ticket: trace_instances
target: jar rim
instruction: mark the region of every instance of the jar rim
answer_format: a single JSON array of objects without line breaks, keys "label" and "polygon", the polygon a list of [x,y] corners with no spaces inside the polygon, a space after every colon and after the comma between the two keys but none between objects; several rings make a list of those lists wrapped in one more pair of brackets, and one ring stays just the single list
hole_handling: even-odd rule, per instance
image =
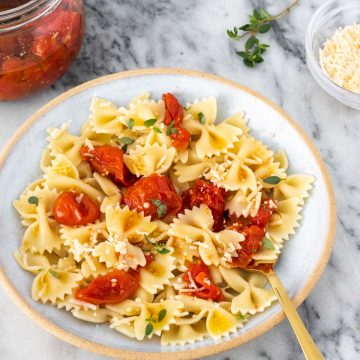
[{"label": "jar rim", "polygon": [[8,31],[15,30],[36,20],[50,12],[59,4],[61,0],[31,0],[26,3],[14,8],[0,12],[0,34]]}]

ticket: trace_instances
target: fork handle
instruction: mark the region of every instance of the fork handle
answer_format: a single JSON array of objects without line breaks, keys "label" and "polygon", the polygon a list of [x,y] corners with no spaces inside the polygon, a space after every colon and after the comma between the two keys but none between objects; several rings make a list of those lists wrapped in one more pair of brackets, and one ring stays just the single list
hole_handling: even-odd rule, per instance
[{"label": "fork handle", "polygon": [[324,360],[323,356],[314,342],[311,336],[305,327],[292,302],[287,293],[284,287],[276,273],[272,271],[272,272],[266,274],[267,279],[275,293],[281,305],[283,310],[289,321],[301,347],[306,360]]}]

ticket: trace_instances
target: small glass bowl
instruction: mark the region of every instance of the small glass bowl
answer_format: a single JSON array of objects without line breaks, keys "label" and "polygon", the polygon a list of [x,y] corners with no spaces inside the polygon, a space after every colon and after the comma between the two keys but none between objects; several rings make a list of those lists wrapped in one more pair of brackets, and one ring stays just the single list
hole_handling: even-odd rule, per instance
[{"label": "small glass bowl", "polygon": [[310,72],[319,85],[329,94],[347,106],[360,110],[360,94],[347,90],[333,82],[321,68],[319,60],[319,51],[326,40],[334,35],[335,31],[339,28],[356,23],[360,24],[360,0],[332,0],[322,5],[314,14],[307,28],[305,43],[307,63]]}]

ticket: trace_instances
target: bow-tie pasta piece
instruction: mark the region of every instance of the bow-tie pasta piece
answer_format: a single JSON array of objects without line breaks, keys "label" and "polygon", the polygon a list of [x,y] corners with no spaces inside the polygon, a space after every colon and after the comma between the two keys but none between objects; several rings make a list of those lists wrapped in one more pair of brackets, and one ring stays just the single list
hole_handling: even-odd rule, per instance
[{"label": "bow-tie pasta piece", "polygon": [[48,148],[50,151],[50,156],[54,157],[59,154],[65,155],[67,159],[72,162],[73,165],[76,166],[81,162],[80,152],[80,148],[84,145],[86,139],[82,136],[76,136],[71,134],[68,130],[70,122],[68,122],[63,124],[60,128],[49,128],[48,131],[49,137],[46,139],[49,141]]},{"label": "bow-tie pasta piece", "polygon": [[193,324],[185,324],[180,326],[176,325],[170,325],[169,330],[162,333],[161,340],[161,345],[179,345],[192,344],[197,341],[201,341],[208,336],[208,332],[206,324],[206,319],[197,322]]},{"label": "bow-tie pasta piece", "polygon": [[70,189],[76,189],[80,192],[84,193],[97,202],[101,202],[104,198],[104,193],[93,186],[89,185],[85,181],[72,178],[65,176],[59,175],[47,179],[46,184],[49,189],[55,189],[60,192],[63,191],[67,191]]},{"label": "bow-tie pasta piece", "polygon": [[135,131],[145,131],[149,130],[145,125],[145,120],[155,119],[160,122],[164,119],[165,111],[165,104],[161,99],[157,102],[151,99],[149,93],[144,93],[144,94],[133,99],[129,104],[129,108],[121,107],[119,108],[120,116],[120,121],[126,126],[131,118],[134,122],[132,130]]},{"label": "bow-tie pasta piece", "polygon": [[94,178],[98,184],[102,191],[107,197],[111,197],[117,195],[121,193],[119,188],[108,178],[100,175],[99,173],[95,172],[94,171],[93,176]]},{"label": "bow-tie pasta piece", "polygon": [[[196,100],[191,104],[187,104],[186,109],[186,114],[191,114],[193,118],[197,121],[199,121],[198,118],[199,118],[199,114],[203,114],[205,120],[205,124],[209,125],[214,124],[217,114],[217,104],[216,99],[213,95],[208,98],[204,98],[201,100]],[[187,122],[185,117],[184,124],[185,122],[185,129],[187,126]]]},{"label": "bow-tie pasta piece", "polygon": [[32,190],[27,188],[20,196],[19,200],[14,200],[13,205],[23,220],[29,220],[22,224],[26,225],[25,226],[29,225],[38,218],[38,205],[40,204],[41,207],[45,207],[45,212],[50,215],[55,201],[58,194],[55,189],[52,190],[41,188],[37,186]]},{"label": "bow-tie pasta piece", "polygon": [[95,132],[100,133],[115,134],[119,134],[123,129],[123,125],[119,119],[119,112],[117,108],[114,104],[107,100],[100,98],[94,97],[92,101],[90,109],[91,111],[90,120],[90,124]]},{"label": "bow-tie pasta piece", "polygon": [[96,310],[88,309],[84,308],[86,309],[73,309],[71,312],[73,316],[81,320],[97,324],[102,323],[109,321],[112,317],[113,315],[109,310],[101,308],[97,308]]},{"label": "bow-tie pasta piece", "polygon": [[170,284],[170,280],[174,277],[173,271],[176,268],[175,263],[176,258],[172,256],[172,250],[168,254],[156,254],[153,261],[145,267],[140,270],[140,286],[144,289],[151,294],[156,294],[160,290],[164,289],[164,286]]},{"label": "bow-tie pasta piece", "polygon": [[89,254],[85,254],[83,262],[81,264],[81,272],[84,278],[86,279],[91,278],[95,278],[100,275],[104,275],[109,271],[107,267],[104,263],[100,262],[98,258],[93,256]]},{"label": "bow-tie pasta piece", "polygon": [[302,206],[304,203],[303,199],[309,197],[309,192],[312,188],[312,184],[316,179],[312,176],[301,174],[289,175],[286,179],[285,179],[275,186],[274,191],[274,199],[278,200],[282,200],[292,198],[298,198]]},{"label": "bow-tie pasta piece", "polygon": [[91,145],[95,146],[99,146],[110,143],[110,141],[117,135],[101,132],[96,132],[92,124],[93,124],[92,119],[88,119],[83,125],[80,130],[80,135],[85,138],[85,141],[91,149]]},{"label": "bow-tie pasta piece", "polygon": [[137,176],[148,176],[154,173],[162,174],[168,171],[173,161],[177,150],[173,147],[167,148],[165,145],[161,146],[156,144],[149,146],[139,146],[133,150],[129,150],[129,154],[124,154],[124,161],[126,165],[131,172]]},{"label": "bow-tie pasta piece", "polygon": [[274,162],[280,163],[279,164],[279,168],[283,170],[285,172],[288,168],[289,165],[288,160],[286,153],[283,149],[280,149],[274,156]]},{"label": "bow-tie pasta piece", "polygon": [[41,271],[50,267],[50,263],[46,255],[36,254],[34,254],[20,250],[17,250],[14,254],[15,259],[21,268],[27,271],[31,272],[36,275]]},{"label": "bow-tie pasta piece", "polygon": [[241,322],[238,321],[236,317],[229,312],[220,307],[210,310],[206,320],[206,325],[208,332],[213,339],[217,340],[224,336],[228,336],[230,333],[235,332],[237,328],[242,326]]},{"label": "bow-tie pasta piece", "polygon": [[300,202],[298,198],[291,198],[277,202],[277,206],[276,210],[266,228],[266,230],[271,239],[277,244],[281,246],[284,240],[289,240],[289,235],[295,234],[295,228],[299,226],[299,222],[301,219],[300,211],[301,213],[301,207]]},{"label": "bow-tie pasta piece", "polygon": [[40,301],[43,303],[49,302],[54,304],[58,300],[64,300],[65,295],[71,295],[74,288],[78,287],[79,282],[82,280],[82,275],[78,273],[72,272],[56,269],[49,268],[42,271],[37,275],[33,281],[32,288],[32,298],[36,301]]},{"label": "bow-tie pasta piece", "polygon": [[129,239],[129,241],[136,242],[144,242],[144,235],[148,235],[154,231],[158,226],[156,222],[151,222],[150,216],[144,217],[143,213],[139,213],[135,210],[131,210],[126,206],[122,208],[118,206],[114,207],[106,207],[106,224],[109,231],[111,233],[115,240]]},{"label": "bow-tie pasta piece", "polygon": [[240,314],[244,315],[248,313],[253,314],[264,311],[264,309],[270,306],[272,302],[276,300],[276,297],[271,289],[264,288],[266,281],[265,275],[253,272],[248,272],[238,269],[231,269],[220,266],[220,271],[226,283],[234,290],[240,294],[238,295],[232,295],[233,297],[231,303],[231,312],[234,314]]},{"label": "bow-tie pasta piece", "polygon": [[245,136],[247,136],[250,130],[250,129],[247,125],[247,120],[245,117],[245,116],[244,112],[239,112],[227,118],[223,121],[225,123],[236,127],[242,130],[242,134]]},{"label": "bow-tie pasta piece", "polygon": [[91,254],[91,253],[98,242],[100,242],[107,238],[106,226],[105,222],[99,222],[99,223],[83,226],[77,227],[67,226],[61,225],[60,230],[61,237],[65,246],[67,247],[69,253],[73,255],[75,260],[79,262],[83,259],[86,254]]},{"label": "bow-tie pasta piece", "polygon": [[43,202],[39,202],[36,208],[37,213],[37,217],[36,221],[29,226],[25,232],[21,246],[22,251],[29,251],[32,253],[38,253],[42,254],[46,251],[50,253],[57,250],[59,251],[62,245],[62,241],[59,235],[59,226],[57,222],[49,217],[46,211],[46,204]]},{"label": "bow-tie pasta piece", "polygon": [[44,174],[45,179],[51,177],[53,177],[59,175],[66,176],[72,178],[79,179],[79,174],[77,169],[69,159],[65,156],[61,154],[57,154],[53,160],[51,160],[51,165],[45,168],[45,176]]}]

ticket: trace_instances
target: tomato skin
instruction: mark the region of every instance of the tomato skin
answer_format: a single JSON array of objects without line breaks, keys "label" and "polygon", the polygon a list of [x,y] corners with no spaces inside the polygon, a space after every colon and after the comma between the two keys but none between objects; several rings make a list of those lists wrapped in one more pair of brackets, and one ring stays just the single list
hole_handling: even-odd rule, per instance
[{"label": "tomato skin", "polygon": [[189,295],[197,297],[202,299],[216,301],[222,301],[224,298],[220,288],[211,281],[210,276],[210,271],[208,267],[200,260],[196,262],[187,264],[188,271],[182,275],[182,280],[190,284],[189,272],[196,285],[200,287],[204,287],[204,290],[187,293]]},{"label": "tomato skin", "polygon": [[173,120],[176,128],[182,125],[183,120],[184,112],[183,106],[182,106],[174,95],[170,93],[166,93],[162,95],[162,98],[165,104],[165,109],[166,109],[164,121],[163,121],[165,125],[169,126]]},{"label": "tomato skin", "polygon": [[270,206],[270,202],[271,198],[266,198],[262,203],[256,216],[251,219],[252,224],[256,225],[262,228],[265,228],[273,213],[273,209]]},{"label": "tomato skin", "polygon": [[154,261],[154,259],[152,255],[153,254],[147,253],[144,254],[146,261],[145,267],[150,264]]},{"label": "tomato skin", "polygon": [[[250,226],[240,231],[245,237],[245,240],[241,244],[241,249],[237,251],[238,256],[232,258],[231,267],[237,267],[244,268],[251,263],[253,255],[258,251],[261,245],[261,242],[265,234],[264,229],[259,227],[255,225]],[[231,227],[227,228],[231,230]]]},{"label": "tomato skin", "polygon": [[121,270],[114,270],[104,275],[96,277],[89,285],[88,284],[85,288],[79,289],[75,292],[75,298],[78,300],[90,303],[95,305],[108,304],[117,304],[129,298],[136,291],[139,286],[139,278],[128,272]]},{"label": "tomato skin", "polygon": [[123,153],[122,149],[108,145],[94,147],[92,151],[87,145],[83,145],[80,150],[80,154],[81,158],[87,161],[90,165],[92,169],[98,173],[103,176],[108,176],[116,183],[120,185],[129,186],[133,184],[137,180],[136,176],[131,173],[126,166],[123,161]]},{"label": "tomato skin", "polygon": [[224,220],[223,218],[225,206],[225,191],[212,184],[200,179],[197,179],[194,186],[190,189],[183,193],[184,208],[188,208],[190,209],[195,206],[199,207],[202,203],[208,206],[212,212],[214,220],[213,231],[219,231],[223,229],[223,224]]},{"label": "tomato skin", "polygon": [[57,222],[63,225],[72,226],[87,225],[85,224],[93,223],[100,218],[100,211],[99,204],[94,201],[85,194],[81,194],[76,192],[68,191],[63,192],[56,198],[53,209],[53,215]]},{"label": "tomato skin", "polygon": [[179,127],[176,128],[177,132],[175,133],[170,135],[170,136],[172,140],[172,144],[177,150],[182,151],[187,149],[189,145],[191,136],[189,132],[185,128]]},{"label": "tomato skin", "polygon": [[152,220],[159,218],[157,213],[158,209],[152,200],[160,200],[166,207],[166,213],[163,217],[170,216],[175,216],[182,208],[182,199],[176,192],[170,180],[165,176],[157,174],[153,174],[147,177],[143,177],[132,186],[127,189],[122,200],[124,204],[128,205],[130,209],[136,210],[139,212],[143,211],[145,216],[151,216]]},{"label": "tomato skin", "polygon": [[182,127],[184,112],[183,106],[182,106],[174,95],[170,93],[164,93],[162,98],[165,104],[165,113],[164,124],[168,126],[173,122],[173,128],[177,131],[171,134],[172,144],[177,150],[182,151],[187,149],[189,145],[191,136],[187,129]]}]

